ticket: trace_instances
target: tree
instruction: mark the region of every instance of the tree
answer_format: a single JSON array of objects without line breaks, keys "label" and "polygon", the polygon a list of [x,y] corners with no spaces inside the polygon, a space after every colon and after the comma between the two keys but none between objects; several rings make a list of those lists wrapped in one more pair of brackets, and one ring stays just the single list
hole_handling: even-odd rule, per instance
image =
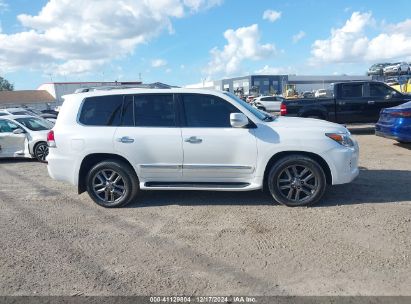
[{"label": "tree", "polygon": [[14,85],[10,83],[9,82],[9,81],[4,78],[0,76],[0,91],[13,91],[14,89]]}]

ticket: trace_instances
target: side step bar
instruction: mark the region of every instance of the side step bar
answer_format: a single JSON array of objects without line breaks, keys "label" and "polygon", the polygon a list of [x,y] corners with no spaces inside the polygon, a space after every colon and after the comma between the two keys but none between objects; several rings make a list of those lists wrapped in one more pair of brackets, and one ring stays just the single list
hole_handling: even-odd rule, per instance
[{"label": "side step bar", "polygon": [[222,189],[228,188],[226,189],[233,188],[245,188],[251,184],[247,183],[227,183],[205,182],[147,182],[144,186],[151,188],[166,188],[164,187],[173,188],[178,188],[182,187],[187,188],[205,188],[203,189],[212,188],[224,188]]}]

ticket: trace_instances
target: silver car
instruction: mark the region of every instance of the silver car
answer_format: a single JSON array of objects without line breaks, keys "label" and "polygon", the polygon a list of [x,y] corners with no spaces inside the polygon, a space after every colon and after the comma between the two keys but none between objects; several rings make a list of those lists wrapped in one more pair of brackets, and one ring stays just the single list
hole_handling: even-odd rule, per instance
[{"label": "silver car", "polygon": [[410,67],[408,63],[404,62],[398,62],[389,65],[383,68],[383,71],[384,75],[392,75],[397,74],[395,75],[405,74],[409,74],[410,72]]},{"label": "silver car", "polygon": [[48,154],[47,137],[48,132],[53,128],[54,124],[47,120],[40,118],[27,115],[9,115],[7,116],[0,116],[0,158],[19,157],[26,157],[30,158],[34,157],[38,160],[43,162]]}]

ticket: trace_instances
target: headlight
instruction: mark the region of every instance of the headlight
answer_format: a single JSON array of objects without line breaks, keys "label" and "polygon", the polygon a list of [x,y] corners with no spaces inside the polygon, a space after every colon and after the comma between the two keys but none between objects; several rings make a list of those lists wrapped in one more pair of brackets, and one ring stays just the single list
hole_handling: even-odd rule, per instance
[{"label": "headlight", "polygon": [[349,133],[326,133],[325,135],[331,139],[337,142],[343,146],[348,147],[353,147],[354,145],[354,143]]}]

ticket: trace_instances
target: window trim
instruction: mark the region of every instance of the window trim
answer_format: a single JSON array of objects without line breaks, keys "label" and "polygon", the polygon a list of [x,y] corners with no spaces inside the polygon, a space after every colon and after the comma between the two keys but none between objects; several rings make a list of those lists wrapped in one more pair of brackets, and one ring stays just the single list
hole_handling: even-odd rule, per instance
[{"label": "window trim", "polygon": [[[133,93],[131,94],[112,94],[102,95],[88,96],[84,98],[81,102],[78,112],[76,116],[76,123],[84,127],[94,127],[117,128],[123,128],[127,127],[132,128],[180,128],[181,126],[178,116],[179,116],[179,109],[177,108],[176,93],[143,93],[139,94]],[[84,124],[80,121],[80,117],[83,110],[84,105],[87,98],[96,97],[104,97],[108,96],[122,96],[122,102],[120,116],[120,123],[122,123],[122,116],[124,108],[125,96],[133,96],[133,122],[134,126],[124,126],[120,125],[116,126],[104,125],[88,125]],[[175,126],[136,126],[135,111],[135,96],[139,96],[142,95],[172,95],[173,99],[175,119]]]}]

